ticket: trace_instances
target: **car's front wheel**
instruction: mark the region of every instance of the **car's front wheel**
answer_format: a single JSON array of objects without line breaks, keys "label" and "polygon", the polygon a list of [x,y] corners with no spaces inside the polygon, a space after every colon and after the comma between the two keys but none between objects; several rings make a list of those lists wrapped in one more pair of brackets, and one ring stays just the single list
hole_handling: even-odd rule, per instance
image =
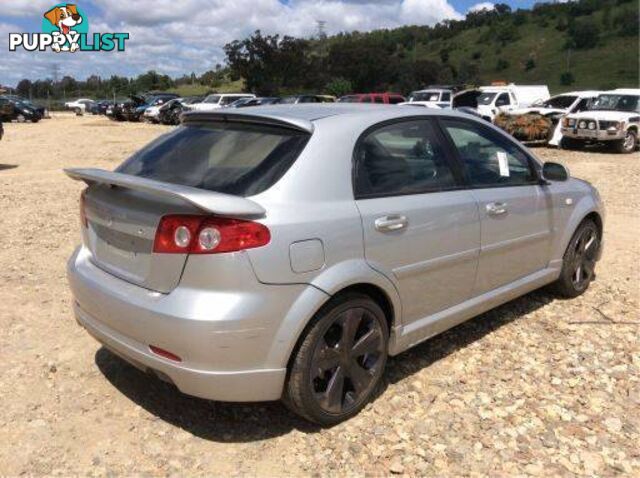
[{"label": "car's front wheel", "polygon": [[333,299],[319,311],[308,327],[292,359],[283,401],[294,412],[309,420],[324,426],[334,425],[357,414],[375,394],[381,381],[387,358],[388,330],[385,314],[377,303],[367,296],[359,294],[346,294]]},{"label": "car's front wheel", "polygon": [[614,143],[614,148],[616,152],[624,154],[629,154],[634,152],[636,148],[638,140],[637,135],[634,130],[628,130],[624,138]]},{"label": "car's front wheel", "polygon": [[573,236],[564,254],[562,269],[560,277],[555,284],[555,289],[561,296],[569,298],[577,297],[586,291],[592,281],[595,277],[595,267],[599,252],[600,246],[600,233],[595,223],[591,220],[587,219],[580,224]]}]

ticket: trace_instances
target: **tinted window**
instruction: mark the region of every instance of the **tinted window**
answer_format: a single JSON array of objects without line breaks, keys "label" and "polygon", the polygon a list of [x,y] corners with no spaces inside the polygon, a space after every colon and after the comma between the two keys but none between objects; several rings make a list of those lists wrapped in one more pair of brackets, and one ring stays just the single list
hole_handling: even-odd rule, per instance
[{"label": "tinted window", "polygon": [[397,104],[405,101],[405,98],[404,98],[400,96],[390,96],[389,101],[390,104]]},{"label": "tinted window", "polygon": [[204,124],[189,124],[178,128],[172,132],[159,138],[138,152],[116,170],[119,172],[166,182],[242,196],[254,195],[267,189],[280,179],[299,155],[308,140],[308,134],[287,129],[267,126],[227,123],[208,123]]},{"label": "tinted window", "polygon": [[443,149],[438,141],[432,122],[427,120],[421,120],[393,124],[381,127],[369,133],[359,141],[355,155],[356,166],[355,181],[355,197],[364,197],[411,194],[448,189],[456,185],[453,175],[445,156]]},{"label": "tinted window", "polygon": [[478,96],[476,100],[478,105],[491,105],[496,95],[496,93],[483,93]]},{"label": "tinted window", "polygon": [[203,102],[206,103],[218,104],[220,100],[220,96],[218,95],[208,95]]},{"label": "tinted window", "polygon": [[581,99],[571,112],[579,112],[589,110],[591,107],[593,100],[592,98],[583,98],[585,99]]},{"label": "tinted window", "polygon": [[571,95],[561,95],[549,99],[541,104],[548,108],[565,109],[569,108],[575,101],[578,97]]},{"label": "tinted window", "polygon": [[442,94],[442,96],[441,101],[446,102],[450,101],[451,99],[451,94],[448,92],[446,92]]},{"label": "tinted window", "polygon": [[480,187],[530,184],[536,179],[531,169],[529,159],[517,146],[493,131],[478,124],[454,120],[443,120],[444,126],[456,147],[463,165],[464,171],[471,186]]},{"label": "tinted window", "polygon": [[375,103],[379,103],[380,104],[384,103],[384,100],[382,96],[374,96],[374,98],[373,98]]},{"label": "tinted window", "polygon": [[509,95],[506,93],[502,93],[497,99],[495,104],[497,105],[495,106],[502,106],[509,105],[510,103]]}]

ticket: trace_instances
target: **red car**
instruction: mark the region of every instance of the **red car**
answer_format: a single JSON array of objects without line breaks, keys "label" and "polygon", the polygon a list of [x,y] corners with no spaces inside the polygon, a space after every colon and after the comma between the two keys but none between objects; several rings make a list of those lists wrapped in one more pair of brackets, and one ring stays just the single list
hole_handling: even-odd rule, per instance
[{"label": "red car", "polygon": [[343,96],[337,102],[360,103],[394,104],[396,104],[407,101],[402,95],[395,93],[365,93],[363,94],[354,94]]}]

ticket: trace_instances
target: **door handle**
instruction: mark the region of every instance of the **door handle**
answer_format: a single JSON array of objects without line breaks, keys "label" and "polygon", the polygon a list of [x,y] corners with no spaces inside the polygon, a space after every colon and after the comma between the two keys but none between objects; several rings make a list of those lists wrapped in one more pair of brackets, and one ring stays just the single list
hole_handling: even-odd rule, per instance
[{"label": "door handle", "polygon": [[507,207],[507,203],[503,202],[495,202],[491,203],[486,204],[486,210],[489,215],[497,216],[500,215],[506,214],[508,211]]},{"label": "door handle", "polygon": [[398,231],[404,229],[408,226],[408,220],[405,216],[399,215],[388,215],[376,219],[374,224],[376,229],[381,232],[391,232]]}]

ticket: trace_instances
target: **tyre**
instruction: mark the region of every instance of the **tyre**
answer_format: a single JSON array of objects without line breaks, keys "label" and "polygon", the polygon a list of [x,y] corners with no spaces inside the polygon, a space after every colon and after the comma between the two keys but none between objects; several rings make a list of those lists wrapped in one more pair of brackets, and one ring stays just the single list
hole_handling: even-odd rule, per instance
[{"label": "tyre", "polygon": [[24,115],[20,114],[18,116],[17,114],[16,121],[19,123],[25,123],[26,121],[26,119]]},{"label": "tyre", "polygon": [[585,220],[579,226],[571,239],[563,257],[562,271],[560,277],[554,285],[557,293],[562,296],[568,298],[577,297],[586,291],[590,284],[595,278],[595,267],[598,256],[600,245],[600,235],[596,224],[591,220]]},{"label": "tyre", "polygon": [[82,116],[83,114],[83,112],[81,108],[75,108],[74,113],[75,111],[76,116]]},{"label": "tyre", "polygon": [[324,426],[331,426],[354,416],[365,406],[378,390],[387,360],[388,330],[386,317],[379,305],[365,294],[346,294],[334,298],[319,311],[306,329],[291,360],[289,374],[285,388],[283,400],[292,411],[308,420]]},{"label": "tyre", "polygon": [[637,133],[633,130],[628,130],[626,133],[625,138],[614,143],[614,150],[619,153],[625,154],[629,154],[634,152],[636,148],[637,142]]},{"label": "tyre", "polygon": [[560,148],[563,149],[572,150],[581,149],[583,145],[583,142],[579,140],[573,139],[575,138],[562,137],[561,141],[560,142]]}]

